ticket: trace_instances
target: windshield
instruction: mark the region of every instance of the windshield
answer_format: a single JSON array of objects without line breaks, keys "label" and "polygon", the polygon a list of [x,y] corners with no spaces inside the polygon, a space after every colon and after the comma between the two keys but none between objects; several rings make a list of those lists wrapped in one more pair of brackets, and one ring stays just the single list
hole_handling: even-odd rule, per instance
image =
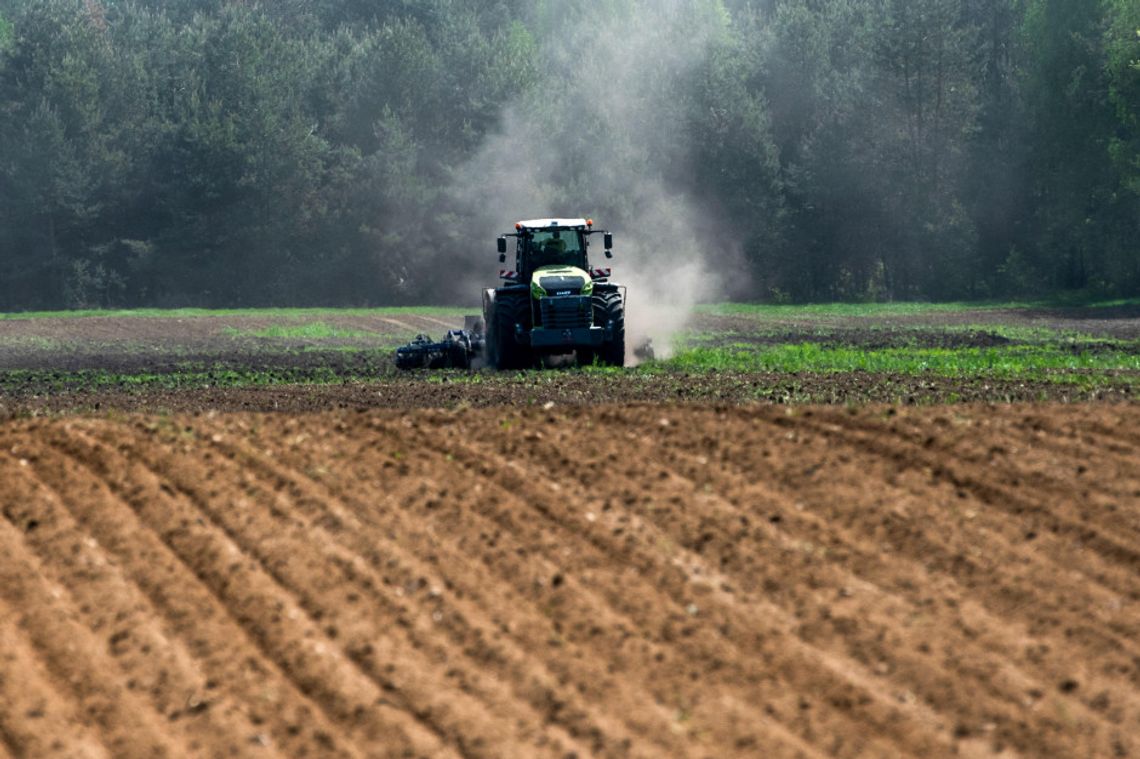
[{"label": "windshield", "polygon": [[567,265],[581,267],[585,264],[585,255],[581,233],[575,230],[545,230],[533,232],[529,242],[532,268],[551,265]]}]

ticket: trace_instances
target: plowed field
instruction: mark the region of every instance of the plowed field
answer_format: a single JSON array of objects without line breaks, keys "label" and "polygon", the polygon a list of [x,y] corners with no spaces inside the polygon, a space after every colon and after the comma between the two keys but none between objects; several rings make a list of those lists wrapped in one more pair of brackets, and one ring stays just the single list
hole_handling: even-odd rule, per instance
[{"label": "plowed field", "polygon": [[1102,404],[1078,406],[961,406],[918,408],[632,406],[344,411],[306,415],[221,414],[8,420],[0,424],[0,750],[14,756],[710,756],[1128,756],[1140,745],[1140,406]]}]

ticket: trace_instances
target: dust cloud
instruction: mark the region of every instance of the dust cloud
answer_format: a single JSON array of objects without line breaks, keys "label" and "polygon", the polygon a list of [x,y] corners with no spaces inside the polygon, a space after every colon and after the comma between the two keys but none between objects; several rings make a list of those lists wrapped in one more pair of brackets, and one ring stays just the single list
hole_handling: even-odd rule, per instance
[{"label": "dust cloud", "polygon": [[584,2],[541,4],[529,24],[541,38],[538,47],[548,58],[538,69],[552,73],[520,99],[505,106],[500,129],[486,140],[475,158],[457,172],[451,194],[463,216],[470,220],[465,236],[474,241],[469,281],[456,283],[464,300],[491,283],[486,274],[497,264],[491,239],[512,229],[516,219],[550,217],[593,217],[596,229],[607,229],[615,234],[614,260],[605,261],[595,236],[590,262],[614,268],[614,280],[628,287],[627,350],[650,338],[657,357],[667,357],[673,351],[673,338],[689,321],[695,304],[723,293],[728,272],[743,270],[733,264],[737,249],[702,203],[680,190],[689,161],[686,124],[676,118],[676,100],[707,54],[711,42],[725,32],[728,21],[719,2],[677,2],[673,0],[588,0]]}]

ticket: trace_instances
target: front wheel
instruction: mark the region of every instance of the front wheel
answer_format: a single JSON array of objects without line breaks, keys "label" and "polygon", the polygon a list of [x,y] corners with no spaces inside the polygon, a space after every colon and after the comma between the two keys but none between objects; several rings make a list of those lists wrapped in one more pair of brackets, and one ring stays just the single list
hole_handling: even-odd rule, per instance
[{"label": "front wheel", "polygon": [[610,326],[612,339],[602,344],[596,354],[599,362],[605,365],[620,367],[624,366],[625,356],[624,303],[620,293],[612,292],[593,296],[594,323],[598,326]]}]

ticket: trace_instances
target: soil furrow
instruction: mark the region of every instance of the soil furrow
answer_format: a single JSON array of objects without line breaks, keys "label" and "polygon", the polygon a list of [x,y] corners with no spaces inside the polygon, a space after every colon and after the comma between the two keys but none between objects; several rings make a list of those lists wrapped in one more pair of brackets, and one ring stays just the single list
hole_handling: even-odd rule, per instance
[{"label": "soil furrow", "polygon": [[67,451],[75,447],[70,432],[64,439],[48,439],[37,455],[44,461],[57,457],[55,487],[83,495],[84,507],[73,512],[84,528],[106,549],[112,552],[150,603],[166,619],[166,627],[182,639],[206,677],[207,691],[218,691],[198,700],[199,707],[213,708],[218,700],[233,696],[237,708],[256,729],[250,739],[260,745],[266,735],[292,755],[302,754],[308,742],[316,742],[332,753],[343,753],[346,748],[331,739],[332,727],[319,715],[319,709],[269,663],[222,603],[156,533],[147,528],[125,502],[119,500],[96,474]]},{"label": "soil furrow", "polygon": [[[245,720],[234,721],[234,713],[223,708],[209,708],[207,679],[201,675],[184,646],[170,639],[157,621],[161,617],[103,546],[75,522],[61,498],[39,480],[38,471],[44,464],[38,455],[30,453],[36,459],[33,467],[2,466],[8,462],[0,458],[0,471],[19,500],[37,503],[37,528],[26,531],[26,542],[41,561],[51,582],[70,589],[83,621],[95,636],[105,636],[107,649],[117,663],[128,690],[148,699],[153,709],[167,720],[167,734],[178,737],[181,754],[204,756],[240,756],[249,753],[249,738],[258,732]],[[274,756],[260,746],[258,755]]]},{"label": "soil furrow", "polygon": [[[554,651],[549,641],[561,638],[563,631],[556,617],[551,617],[560,596],[545,588],[546,579],[557,575],[557,559],[547,560],[543,552],[530,545],[525,535],[534,529],[517,519],[528,511],[526,504],[488,505],[497,498],[481,483],[470,489],[480,497],[438,490],[428,473],[438,461],[445,471],[455,470],[458,463],[447,462],[436,452],[424,450],[412,461],[401,463],[399,478],[376,490],[368,481],[355,482],[350,491],[329,483],[336,497],[354,505],[364,513],[383,504],[387,520],[399,522],[391,527],[410,537],[420,532],[416,524],[428,524],[422,544],[436,562],[449,590],[490,611],[497,619],[513,619],[509,634],[528,629],[533,639],[519,642],[533,659],[535,651]],[[614,720],[622,711],[599,715],[568,686],[552,690],[546,685],[526,695],[556,723],[564,723],[574,735],[590,736],[594,752],[609,752],[630,742],[622,730],[614,730]],[[558,682],[575,681],[585,697],[591,694],[612,700],[628,688],[590,658],[544,654]],[[480,540],[456,548],[458,560],[464,554],[479,553],[485,566],[483,572],[465,562],[445,569],[447,532],[458,528],[462,534],[480,534]],[[581,611],[593,621],[592,630],[628,629],[634,625],[629,619],[614,617],[603,604]],[[666,746],[677,737],[669,728],[671,719],[659,724],[630,726],[646,740]],[[494,598],[483,598],[489,580],[491,588],[515,584],[515,599],[504,604]],[[447,508],[441,505],[448,500],[456,520],[475,523],[470,525],[440,524],[436,521]],[[366,448],[377,449],[375,436],[392,434],[382,428],[370,430]],[[376,470],[384,470],[390,462],[377,462]],[[387,444],[408,442],[392,436]],[[555,553],[572,551],[565,543]],[[393,492],[405,493],[393,504]],[[489,509],[494,512],[489,519],[481,514]],[[344,450],[344,442],[336,441],[337,449]],[[564,644],[557,641],[555,648],[560,652]],[[495,657],[505,653],[496,646]],[[423,469],[423,480],[416,474]]]},{"label": "soil furrow", "polygon": [[[1140,406],[973,406],[878,409],[666,406],[588,407],[520,408],[50,419],[9,421],[0,430],[0,642],[0,699],[20,705],[0,712],[0,757],[54,741],[116,755],[189,754],[561,756],[1132,756],[1140,747],[1140,560],[1140,464],[1126,428],[1140,421]],[[176,697],[187,688],[203,690],[197,707]],[[547,375],[517,378],[538,394]],[[13,693],[11,674],[29,685]]]},{"label": "soil furrow", "polygon": [[[865,498],[861,493],[837,493],[834,481],[842,482],[858,476],[868,463],[836,460],[812,459],[810,453],[781,470],[750,459],[735,461],[724,451],[711,465],[705,455],[701,468],[720,466],[716,480],[726,476],[756,480],[755,489],[767,482],[781,486],[789,499],[797,499],[798,508],[786,507],[772,517],[785,529],[811,518],[807,537],[818,540],[820,531],[852,535],[843,526],[861,533],[859,537],[844,537],[844,545],[827,544],[826,548],[850,552],[863,543],[873,548],[860,558],[872,566],[890,558],[879,549],[885,539],[892,552],[900,552],[921,564],[923,571],[933,566],[958,578],[965,589],[987,569],[972,554],[984,543],[989,564],[1003,564],[1014,577],[1013,584],[1003,580],[996,588],[1001,605],[993,611],[1003,616],[1010,614],[1020,615],[1041,579],[1031,574],[1051,575],[1051,582],[1073,588],[1073,597],[1087,596],[1091,589],[1107,609],[1119,595],[1108,588],[1089,587],[1087,581],[1075,582],[1066,576],[1056,577],[1055,562],[1049,554],[1026,544],[1023,532],[988,514],[981,503],[966,499],[963,493],[954,494],[948,482],[934,490],[929,483],[908,479],[892,482],[892,472],[879,475],[885,481],[881,492],[872,492],[864,505],[847,500]],[[1105,621],[1105,631],[1116,630],[1116,646],[1125,650],[1131,649],[1131,626],[1117,613]],[[943,518],[952,514],[958,522],[955,532],[922,530],[918,524]],[[732,430],[733,439],[743,439],[744,430]],[[880,528],[886,523],[892,525],[885,535]],[[884,501],[895,504],[889,509],[882,508]],[[1100,607],[1088,604],[1095,613]],[[766,498],[770,491],[760,490]]]},{"label": "soil furrow", "polygon": [[[889,695],[879,689],[866,693],[844,676],[818,664],[810,649],[770,650],[761,644],[759,652],[753,639],[785,632],[772,627],[772,610],[754,601],[754,608],[738,603],[730,612],[714,602],[715,596],[699,594],[675,561],[680,552],[677,544],[668,551],[674,557],[667,564],[637,545],[633,551],[619,541],[613,541],[602,531],[582,525],[582,516],[563,514],[545,486],[555,473],[543,471],[542,486],[534,484],[541,480],[529,477],[525,468],[499,467],[492,463],[483,463],[484,475],[510,492],[516,493],[567,536],[579,531],[585,534],[592,550],[626,561],[653,579],[656,591],[664,596],[660,611],[643,608],[633,618],[640,628],[660,629],[667,639],[680,635],[685,639],[680,655],[685,661],[701,662],[706,670],[704,677],[721,683],[721,688],[740,688],[725,681],[717,663],[728,657],[742,662],[741,668],[731,673],[733,679],[742,678],[754,685],[771,677],[772,672],[790,680],[786,691],[812,690],[832,693],[832,698],[844,705],[826,718],[876,724],[882,727],[897,723],[901,713]],[[503,460],[517,463],[521,450],[496,450],[451,436],[447,448],[459,460],[490,462]],[[929,736],[897,734],[895,738],[911,745],[909,749],[927,752],[935,750]],[[578,501],[573,482],[554,479],[570,503]],[[761,654],[765,667],[751,669],[748,651]],[[690,619],[688,609],[699,609],[711,619]],[[615,591],[604,589],[611,604],[621,602]],[[647,529],[654,532],[658,527],[651,515],[644,520]],[[778,698],[779,689],[767,691],[765,698]],[[741,697],[751,703],[757,703],[757,693]],[[433,447],[431,440],[423,440],[420,447]],[[520,429],[518,436],[530,436],[530,432]],[[726,635],[725,630],[748,631]],[[884,738],[892,732],[884,729],[880,733]],[[690,553],[687,558],[703,563]],[[733,655],[726,649],[740,649]],[[649,537],[640,542],[654,543]]]},{"label": "soil furrow", "polygon": [[[1032,692],[1036,690],[1034,682],[1025,683],[1023,678],[1017,676],[1017,671],[1012,671],[1010,676],[1017,687],[1024,687],[1025,691]],[[984,688],[990,686],[991,675],[982,669],[977,675],[978,684]],[[1007,688],[1002,699],[1009,704],[1007,710],[1008,717],[1008,709],[1016,708],[1016,704],[1009,703],[1020,699],[1015,699],[1016,691],[1011,691]],[[535,457],[539,460],[548,460],[556,457],[556,451],[540,451]],[[1022,742],[1028,741],[1032,743],[1034,739],[1031,731],[1018,731],[1019,735],[1015,736]],[[980,714],[978,720],[970,720],[980,726],[984,726],[991,721]],[[951,707],[968,707],[970,701],[965,701],[957,704],[951,704]],[[955,726],[955,730],[960,732],[967,731],[968,727],[960,726]],[[701,508],[701,514],[708,514],[708,508]],[[919,678],[918,682],[923,682],[923,678]],[[1086,714],[1085,718],[1092,718]]]},{"label": "soil furrow", "polygon": [[[0,755],[6,759],[10,757],[22,756],[28,753],[21,748],[22,741],[15,733],[10,733],[8,728],[2,723],[0,723]],[[53,750],[63,750],[63,743],[57,743],[53,745]],[[42,753],[48,753],[44,750]]]},{"label": "soil furrow", "polygon": [[[1066,496],[1076,502],[1086,502],[1094,495],[1104,499],[1135,499],[1140,485],[1140,460],[1132,448],[1122,452],[1111,450],[1113,446],[1077,433],[1070,423],[1062,427],[1050,425],[1040,417],[1027,415],[1015,421],[981,421],[985,434],[980,436],[977,424],[963,428],[944,416],[918,421],[905,416],[893,420],[889,427],[900,440],[906,440],[929,459],[941,457],[978,470],[1000,472],[1002,484],[1048,494],[1054,498]],[[1098,517],[1096,526],[1118,537],[1124,534],[1140,539],[1140,524],[1127,513],[1114,509],[1091,508],[1080,515],[1083,523]],[[882,427],[844,414],[832,426],[836,428],[858,429],[873,436],[880,434]],[[1098,469],[1105,475],[1094,479],[1083,476],[1091,457],[1097,457]],[[822,420],[815,426],[829,423]]]},{"label": "soil furrow", "polygon": [[956,463],[953,456],[936,457],[919,446],[909,446],[894,439],[894,434],[884,435],[873,427],[865,429],[856,424],[844,423],[840,415],[832,418],[848,432],[840,436],[828,429],[816,428],[822,435],[834,437],[840,444],[849,445],[862,454],[870,454],[890,462],[901,472],[928,472],[934,481],[945,480],[960,490],[970,493],[986,507],[1001,511],[1021,522],[1031,520],[1042,530],[1078,546],[1091,548],[1093,552],[1068,551],[1069,569],[1078,569],[1091,579],[1132,600],[1140,600],[1140,583],[1137,572],[1140,567],[1140,551],[1093,525],[1065,516],[1065,512],[1076,502],[1078,496],[1055,493],[1046,488],[1034,489],[1031,496],[1021,495],[1022,484],[1016,475],[988,474],[985,467],[967,468]]},{"label": "soil furrow", "polygon": [[[951,695],[957,690],[946,686],[957,680],[976,680],[975,687],[992,692],[1007,704],[1006,717],[1032,692],[1046,692],[1073,673],[1063,651],[1074,643],[1059,634],[1042,638],[1030,635],[1022,623],[1008,624],[1003,608],[992,614],[968,599],[978,597],[965,586],[939,583],[927,568],[943,550],[939,542],[921,541],[931,534],[910,535],[902,555],[877,550],[874,530],[860,536],[841,527],[852,520],[824,505],[825,494],[833,494],[834,482],[848,480],[850,473],[835,465],[816,461],[809,451],[792,458],[789,471],[730,468],[707,475],[723,485],[742,488],[730,497],[745,502],[754,499],[747,494],[759,492],[761,499],[779,500],[761,482],[780,485],[787,500],[800,499],[801,509],[783,507],[777,515],[780,528],[800,535],[826,552],[828,562],[803,562],[805,576],[799,584],[790,576],[780,592],[793,598],[785,603],[803,603],[795,587],[849,588],[842,594],[807,601],[821,616],[804,622],[808,637],[821,646],[831,639],[841,643],[854,656],[881,661],[895,682],[911,685],[920,697],[936,688]],[[946,648],[955,652],[954,661],[969,662],[975,673],[962,669],[939,685],[938,671],[954,663],[938,662],[920,648],[917,656],[883,643],[883,634],[891,638],[891,627],[910,615],[935,618]],[[869,493],[874,500],[859,504],[858,495],[839,492],[833,501],[847,511],[868,515],[885,510],[875,502],[882,497],[899,505],[908,500],[887,492]],[[1022,649],[1049,651],[1055,645],[1057,653],[1043,657],[1054,662],[1055,679],[1039,682],[1027,676]],[[816,468],[823,465],[821,494],[811,482],[788,478],[791,473]],[[947,607],[930,605],[930,588],[937,583],[943,596],[950,589],[957,600]],[[852,587],[836,569],[847,566],[869,582],[864,588]],[[960,715],[970,714],[974,699],[949,704],[942,695],[936,700]],[[992,713],[977,715],[957,728],[1001,721]],[[706,472],[727,466],[713,454],[698,465]],[[1032,727],[1005,736],[1021,743],[1034,740]],[[791,561],[781,564],[781,573],[788,577],[802,562]],[[729,438],[748,444],[744,432],[735,429]],[[1083,682],[1095,693],[1097,676]],[[818,509],[826,516],[822,522],[812,513]],[[710,540],[706,548],[715,554],[716,542]],[[1027,614],[1014,614],[1032,624],[1033,618]],[[709,535],[717,533],[716,524],[708,524]],[[679,444],[672,454],[677,456],[685,447]],[[865,597],[877,598],[875,604],[868,604]],[[1033,669],[1044,663],[1039,655]],[[995,691],[995,684],[1004,681],[1005,685]],[[989,662],[979,670],[977,662]]]},{"label": "soil furrow", "polygon": [[[217,528],[206,523],[198,511],[177,496],[167,484],[114,449],[91,436],[93,431],[74,429],[61,448],[92,473],[118,499],[137,516],[140,525],[153,533],[212,598],[213,602],[256,646],[258,654],[243,661],[252,673],[275,669],[289,679],[289,687],[312,704],[309,708],[299,705],[282,732],[295,734],[305,729],[309,711],[318,710],[350,736],[349,747],[354,743],[362,752],[388,754],[412,751],[422,755],[439,754],[439,745],[417,746],[404,731],[406,715],[388,705],[379,689],[355,673],[351,664],[328,655],[329,649],[318,644],[322,635],[285,592],[278,588],[260,568],[252,564]],[[342,741],[333,739],[334,731],[313,731],[309,739],[334,751]],[[277,701],[279,693],[273,692],[269,701]]]},{"label": "soil furrow", "polygon": [[[575,630],[566,628],[554,620],[552,633],[566,640],[552,649],[543,642],[543,647],[549,650],[548,657],[556,658],[569,648],[568,656],[575,656],[572,652],[578,644],[596,646],[600,641],[597,636],[618,623],[605,620],[605,607],[581,608],[565,606],[564,596],[583,595],[589,591],[574,581],[575,573],[567,575],[565,581],[550,568],[537,574],[541,577],[556,576],[555,587],[560,589],[555,593],[545,590],[528,580],[520,586],[520,590],[536,596],[540,602],[556,605],[551,608],[558,610],[558,617],[586,617],[593,620],[588,633],[580,640],[575,639]],[[517,544],[500,546],[502,550],[489,556],[490,566],[512,577],[519,579],[534,577],[537,573],[525,563],[503,566],[503,561],[512,561],[515,554],[526,552],[526,533],[535,531],[533,525],[515,522],[500,524],[505,535],[494,538],[506,544],[518,532]],[[468,516],[475,511],[486,511],[488,502],[500,501],[504,503],[500,515],[507,515],[527,512],[526,503],[511,504],[511,497],[505,493],[501,498],[491,493],[481,482],[473,489],[477,492],[483,489],[479,500],[465,501],[457,505],[457,509]],[[594,692],[602,682],[607,683],[597,696],[613,699],[615,690],[608,684],[614,681],[612,668],[608,674],[605,669],[591,682],[578,685]],[[432,469],[421,454],[413,461],[407,462],[408,471],[405,476],[414,479],[417,468]],[[453,469],[464,463],[459,455],[444,454],[448,458],[454,459],[454,463],[447,461],[436,452],[430,452],[445,464],[445,469]],[[638,594],[644,592],[636,587],[639,579],[622,577],[622,583],[626,592]],[[566,535],[567,541],[559,541],[559,552],[580,554],[580,549],[570,549],[572,536]],[[631,677],[638,668],[612,662],[609,667],[618,666],[623,677]],[[420,494],[429,505],[424,515],[430,517],[434,511],[438,514],[438,507],[434,509],[430,504],[435,500],[431,492]],[[620,629],[629,629],[636,626],[637,620],[626,619],[620,621]],[[567,676],[580,678],[589,676],[585,673],[576,673],[572,668],[567,671]],[[584,661],[580,660],[576,667],[587,665],[592,656],[588,654]],[[740,719],[754,724],[755,718],[754,713]],[[658,665],[656,669],[672,669],[672,665]],[[490,529],[480,525],[471,529]],[[527,624],[524,620],[520,620],[520,627]],[[402,439],[401,445],[412,441]],[[344,450],[343,446],[338,446],[338,450]],[[598,618],[599,611],[604,615]],[[421,445],[418,450],[425,450]],[[368,487],[362,483],[360,487]]]},{"label": "soil furrow", "polygon": [[[510,755],[527,749],[511,742],[509,727],[504,718],[461,694],[441,700],[438,694],[448,692],[447,663],[429,661],[407,642],[399,627],[407,623],[407,614],[399,614],[395,631],[389,621],[373,622],[375,608],[351,599],[376,599],[382,580],[366,569],[353,569],[359,554],[341,549],[321,525],[304,517],[304,510],[272,489],[263,490],[249,469],[237,467],[222,457],[213,457],[209,467],[195,467],[196,457],[160,456],[136,456],[156,477],[187,497],[209,522],[219,527],[244,554],[253,558],[282,587],[292,595],[309,618],[323,625],[323,644],[339,652],[386,693],[386,699],[414,717],[446,743],[455,744],[462,755]],[[221,504],[202,483],[226,479],[230,473],[243,482],[243,497]],[[326,548],[320,552],[305,552],[305,546],[315,538]],[[476,731],[458,732],[454,725],[477,725]],[[357,608],[357,614],[337,612]],[[294,515],[287,519],[275,516],[287,513]]]},{"label": "soil furrow", "polygon": [[[949,676],[939,683],[938,671],[941,667],[927,657],[919,655],[907,657],[882,642],[901,614],[897,611],[876,623],[873,608],[864,605],[858,616],[865,621],[857,626],[850,625],[850,618],[843,615],[833,619],[830,607],[836,599],[816,598],[793,593],[792,597],[785,600],[785,605],[793,607],[781,611],[797,618],[796,633],[811,645],[827,645],[828,629],[833,628],[831,637],[844,641],[845,646],[836,653],[851,663],[838,667],[853,672],[872,666],[889,667],[895,681],[918,683],[928,690],[936,686],[948,693],[954,693]],[[692,503],[688,498],[680,498],[673,517],[661,521],[678,543],[696,542],[703,554],[716,555],[717,548],[714,536],[718,533],[724,535],[740,531],[735,519],[738,513],[727,509],[719,521],[720,511],[706,506],[699,509],[700,519],[687,520],[682,503]],[[832,587],[843,587],[851,584],[851,576],[835,572],[837,561],[823,562],[803,555],[792,540],[792,550],[787,550],[789,541],[775,541],[782,549],[780,572],[787,578],[785,586],[793,590],[799,585]],[[1029,682],[1015,670],[1006,678],[1016,684],[994,692],[994,673],[979,673],[975,678],[977,687],[992,691],[1005,702],[1004,714],[979,714],[954,728],[960,732],[968,730],[970,724],[983,725],[996,720],[1011,723],[1026,690],[1032,690],[1041,683]],[[667,455],[658,444],[647,441],[641,455],[652,462],[661,475],[672,479],[682,477],[676,471],[668,468]],[[971,712],[970,699],[947,703],[943,697],[941,706],[963,715]],[[820,548],[835,549],[834,535],[816,533],[809,536]],[[707,478],[724,486],[727,480],[703,456]],[[532,454],[536,461],[546,460],[557,454],[538,445]],[[985,656],[997,668],[1006,667],[1001,651]],[[787,497],[766,492],[759,495],[759,502],[779,502]],[[1022,744],[1031,747],[1035,737],[1026,729],[1016,736]],[[966,656],[979,645],[960,638],[958,646]],[[893,567],[901,576],[922,574],[911,567]],[[763,570],[764,561],[762,556],[749,567],[749,573]],[[822,615],[819,619],[804,618],[803,607]],[[802,565],[803,576],[797,583],[793,572]],[[884,603],[897,606],[894,599],[888,598]],[[744,559],[736,549],[734,560]],[[758,499],[745,497],[742,501],[747,503]],[[676,492],[676,487],[668,487],[669,492]],[[839,629],[843,629],[843,635],[834,634]],[[851,549],[840,545],[839,551]],[[787,520],[782,520],[780,526],[787,524]],[[690,482],[689,490],[696,490]]]},{"label": "soil furrow", "polygon": [[70,756],[98,759],[110,756],[95,731],[80,721],[78,702],[71,697],[71,691],[56,687],[27,634],[17,624],[20,615],[15,608],[0,601],[0,705],[0,740],[10,756],[25,757]]},{"label": "soil furrow", "polygon": [[[287,451],[275,450],[273,461],[234,442],[218,442],[214,445],[236,458],[245,472],[256,472],[269,487],[288,490],[293,502],[316,524],[329,525],[326,537],[332,545],[342,546],[371,566],[364,568],[354,559],[352,573],[369,580],[358,589],[399,622],[404,635],[418,649],[438,661],[448,661],[448,677],[464,677],[464,690],[470,690],[502,712],[514,710],[516,719],[529,712],[529,722],[550,721],[549,731],[566,722],[565,743],[574,744],[571,734],[585,736],[603,726],[613,744],[627,740],[622,730],[615,730],[612,716],[598,711],[573,693],[564,693],[557,699],[566,703],[553,713],[550,709],[558,679],[523,649],[503,637],[494,618],[520,617],[519,599],[506,601],[479,592],[492,579],[470,561],[467,547],[453,543],[445,533],[409,516],[407,505],[392,504],[392,493],[372,493],[367,485],[355,484],[351,490],[340,490],[335,483],[346,479],[335,471],[326,473],[330,486],[299,475],[297,468],[322,468],[331,462],[326,458],[293,462],[294,469],[285,469],[276,462],[290,460]],[[490,679],[483,676],[489,664],[499,664],[500,677]],[[421,545],[431,560],[427,564],[408,551]],[[446,500],[448,493],[429,490],[422,493],[426,499]],[[581,724],[567,719],[574,714],[590,714],[589,723]],[[395,530],[406,537],[398,546],[385,535]],[[465,668],[453,658],[459,652],[468,658]],[[440,632],[450,640],[451,646],[439,645]],[[336,440],[336,450],[345,451],[346,441]],[[510,697],[501,692],[504,684],[511,688]],[[419,620],[431,616],[431,625]]]},{"label": "soil furrow", "polygon": [[0,591],[0,600],[21,609],[21,624],[56,689],[68,692],[70,698],[82,703],[82,719],[95,730],[110,754],[117,757],[178,756],[177,746],[164,733],[163,718],[127,688],[121,673],[92,632],[77,621],[77,606],[66,589],[47,580],[41,564],[26,547],[18,530],[6,519],[0,521]]},{"label": "soil furrow", "polygon": [[[928,454],[925,448],[891,440],[889,435],[875,435],[871,432],[855,432],[838,435],[830,427],[808,427],[855,451],[856,458],[870,453],[888,463],[892,470],[886,475],[891,480],[913,478],[909,486],[915,492],[926,493],[943,482],[977,500],[980,507],[966,515],[972,517],[992,511],[1002,513],[1000,517],[985,516],[988,520],[1002,525],[1004,533],[1019,535],[1023,544],[1036,540],[1036,545],[1023,548],[1023,555],[1051,561],[1053,556],[1065,555],[1065,572],[1081,572],[1085,589],[1091,583],[1109,598],[1140,599],[1140,583],[1132,565],[1140,560],[1139,551],[1098,529],[1060,515],[1080,507],[1081,500],[1047,487],[1029,489],[1021,487],[1017,475],[997,474],[965,474],[953,465],[953,455],[936,458]],[[983,570],[986,574],[1001,565],[997,558],[976,553],[975,561],[987,564]],[[914,547],[915,533],[897,535],[898,544]],[[994,482],[1003,476],[1010,478],[1012,485]]]}]

